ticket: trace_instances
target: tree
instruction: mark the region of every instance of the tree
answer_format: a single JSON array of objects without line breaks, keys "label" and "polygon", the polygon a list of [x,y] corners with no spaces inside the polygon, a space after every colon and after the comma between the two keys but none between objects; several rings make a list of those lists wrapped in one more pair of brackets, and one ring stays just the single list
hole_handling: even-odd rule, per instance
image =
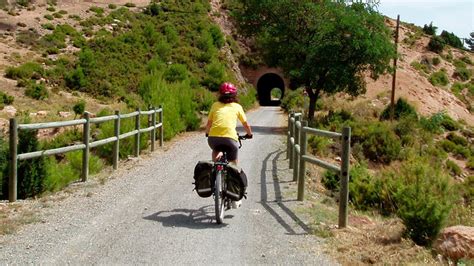
[{"label": "tree", "polygon": [[76,103],[73,107],[73,110],[75,114],[75,119],[78,115],[80,116],[84,113],[85,109],[86,103],[84,100],[80,100],[80,101]]},{"label": "tree", "polygon": [[474,52],[474,32],[471,32],[470,34],[470,38],[466,39],[466,43],[467,43],[470,49],[470,50]]},{"label": "tree", "polygon": [[239,28],[244,35],[255,38],[256,46],[261,52],[266,63],[270,66],[280,67],[295,85],[304,87],[310,98],[308,117],[312,121],[315,112],[316,102],[322,93],[331,94],[339,92],[345,92],[354,96],[365,92],[365,75],[369,72],[371,77],[375,79],[381,74],[388,70],[390,61],[395,55],[394,46],[390,43],[391,33],[385,25],[383,17],[373,9],[373,7],[360,1],[350,4],[346,1],[312,0],[295,1],[291,0],[241,0],[242,8],[234,12]]},{"label": "tree", "polygon": [[429,35],[436,35],[436,33],[437,27],[433,25],[433,22],[432,22],[428,25],[425,24],[423,28],[423,32]]},{"label": "tree", "polygon": [[462,49],[463,47],[462,41],[453,33],[450,33],[444,30],[443,30],[440,36],[445,42],[447,44],[453,47],[457,48]]}]

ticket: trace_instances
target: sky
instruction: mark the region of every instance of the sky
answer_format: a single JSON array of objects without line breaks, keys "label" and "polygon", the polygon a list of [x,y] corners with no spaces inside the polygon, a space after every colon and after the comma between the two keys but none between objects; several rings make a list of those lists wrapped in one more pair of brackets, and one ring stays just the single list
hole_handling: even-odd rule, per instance
[{"label": "sky", "polygon": [[378,8],[379,12],[389,17],[396,19],[398,14],[400,15],[400,21],[411,23],[422,27],[426,24],[429,25],[432,21],[434,26],[438,27],[437,32],[438,36],[444,30],[451,32],[460,38],[468,38],[470,33],[474,31],[474,0],[390,0],[380,0],[379,6]]}]

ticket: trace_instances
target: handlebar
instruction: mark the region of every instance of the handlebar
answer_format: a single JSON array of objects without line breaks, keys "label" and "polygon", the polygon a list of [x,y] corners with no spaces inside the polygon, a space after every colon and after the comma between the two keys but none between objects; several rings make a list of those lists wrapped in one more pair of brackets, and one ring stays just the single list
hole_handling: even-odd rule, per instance
[{"label": "handlebar", "polygon": [[253,137],[253,135],[249,135],[247,134],[243,136],[242,135],[238,135],[239,145],[239,150],[242,146],[242,144],[241,140],[252,139]]}]

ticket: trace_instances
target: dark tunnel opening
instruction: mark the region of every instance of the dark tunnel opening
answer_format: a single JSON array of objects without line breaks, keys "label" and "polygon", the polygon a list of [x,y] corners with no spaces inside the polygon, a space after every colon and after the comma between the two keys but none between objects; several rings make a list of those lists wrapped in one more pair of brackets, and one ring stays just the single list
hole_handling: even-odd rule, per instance
[{"label": "dark tunnel opening", "polygon": [[261,106],[277,106],[281,104],[281,98],[283,98],[285,90],[285,86],[284,81],[279,75],[272,73],[268,73],[259,78],[257,85],[257,89],[259,102]]}]

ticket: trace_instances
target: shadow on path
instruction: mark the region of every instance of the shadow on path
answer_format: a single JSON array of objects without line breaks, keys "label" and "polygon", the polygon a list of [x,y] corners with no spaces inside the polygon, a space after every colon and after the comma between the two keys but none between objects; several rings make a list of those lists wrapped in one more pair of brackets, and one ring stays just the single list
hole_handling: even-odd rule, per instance
[{"label": "shadow on path", "polygon": [[[287,134],[287,127],[277,127],[257,126],[252,126],[252,132],[254,133],[258,133],[262,135],[283,135]],[[244,128],[242,126],[238,126],[237,129],[237,131],[242,132],[244,132]]]},{"label": "shadow on path", "polygon": [[[168,211],[161,211],[142,218],[144,219],[158,222],[162,223],[166,227],[183,227],[193,229],[216,229],[228,226],[224,223],[219,225],[215,223],[215,216],[214,209],[213,205],[209,205],[196,210],[184,209],[176,209]],[[230,219],[234,216],[228,214],[223,217],[226,219]]]},{"label": "shadow on path", "polygon": [[[284,203],[293,200],[288,200],[282,201],[282,196],[281,192],[280,183],[278,180],[278,173],[277,162],[281,154],[285,153],[279,149],[271,153],[264,159],[261,170],[261,203],[266,210],[282,225],[289,234],[293,235],[297,234],[290,224],[287,223],[284,218],[279,215],[275,208],[275,204],[289,216],[294,221],[307,233],[310,233],[310,228],[289,209]],[[268,200],[268,193],[267,182],[273,182],[275,197],[276,200]],[[270,158],[275,154],[276,154],[271,163],[272,163],[271,176],[268,175],[267,168]],[[284,181],[283,182],[288,183]]]}]

